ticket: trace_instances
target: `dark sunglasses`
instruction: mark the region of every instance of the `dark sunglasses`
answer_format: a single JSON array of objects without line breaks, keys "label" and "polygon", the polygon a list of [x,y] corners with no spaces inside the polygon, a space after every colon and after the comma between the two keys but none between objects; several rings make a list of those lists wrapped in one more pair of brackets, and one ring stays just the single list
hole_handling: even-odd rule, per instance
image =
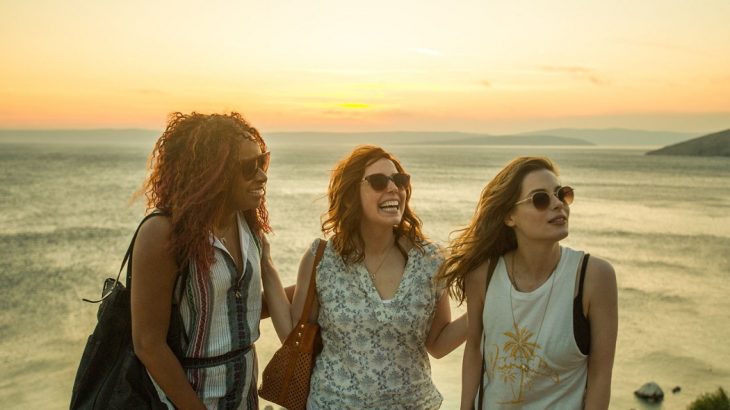
[{"label": "dark sunglasses", "polygon": [[545,210],[550,206],[551,200],[551,195],[555,196],[562,202],[567,205],[572,204],[574,199],[574,188],[567,186],[559,188],[552,194],[542,191],[533,193],[532,195],[515,203],[517,205],[530,201],[532,201],[533,206],[538,210]]},{"label": "dark sunglasses", "polygon": [[370,185],[375,191],[382,191],[386,189],[389,181],[393,181],[393,182],[398,189],[404,189],[408,187],[410,183],[410,175],[405,173],[395,173],[389,176],[382,173],[376,173],[364,177],[362,181],[367,181]]},{"label": "dark sunglasses", "polygon": [[269,166],[270,162],[270,152],[266,152],[256,157],[251,159],[241,161],[240,165],[243,177],[248,180],[254,179],[259,169],[263,171],[264,173],[268,171]]}]

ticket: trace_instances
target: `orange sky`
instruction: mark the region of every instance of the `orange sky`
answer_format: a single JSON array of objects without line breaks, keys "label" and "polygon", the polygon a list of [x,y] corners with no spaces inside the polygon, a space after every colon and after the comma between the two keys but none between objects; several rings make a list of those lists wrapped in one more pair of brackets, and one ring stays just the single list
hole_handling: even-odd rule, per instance
[{"label": "orange sky", "polygon": [[588,0],[474,1],[270,1],[194,1],[122,2],[38,0],[0,3],[0,128],[161,128],[170,111],[240,111],[263,131],[329,130],[334,131],[392,130],[511,132],[560,127],[620,127],[702,132],[730,128],[730,1],[704,0],[700,4],[683,0],[653,0],[612,2]]}]

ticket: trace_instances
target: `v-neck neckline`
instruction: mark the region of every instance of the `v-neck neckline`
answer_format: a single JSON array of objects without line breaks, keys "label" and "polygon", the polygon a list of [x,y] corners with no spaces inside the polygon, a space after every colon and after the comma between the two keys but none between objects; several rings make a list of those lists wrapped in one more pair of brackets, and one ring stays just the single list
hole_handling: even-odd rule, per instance
[{"label": "v-neck neckline", "polygon": [[240,213],[236,213],[236,229],[238,230],[239,240],[239,245],[241,253],[241,267],[236,266],[235,261],[230,251],[220,238],[214,235],[213,235],[213,246],[218,248],[221,250],[231,259],[233,267],[235,267],[235,273],[237,277],[244,276],[247,257],[246,252],[248,248],[250,238],[241,222]]},{"label": "v-neck neckline", "polygon": [[406,280],[411,276],[410,272],[410,268],[413,258],[411,254],[415,248],[414,245],[407,253],[407,259],[403,269],[403,272],[398,285],[392,297],[385,299],[381,296],[375,284],[365,266],[364,262],[357,262],[356,269],[362,284],[368,291],[371,297],[378,301],[383,306],[393,306],[393,303],[400,298],[404,290]]}]

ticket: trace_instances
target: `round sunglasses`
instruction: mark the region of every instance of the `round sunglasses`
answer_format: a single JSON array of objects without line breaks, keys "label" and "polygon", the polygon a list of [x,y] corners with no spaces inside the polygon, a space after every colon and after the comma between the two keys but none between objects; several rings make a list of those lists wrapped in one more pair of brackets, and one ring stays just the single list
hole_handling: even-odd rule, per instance
[{"label": "round sunglasses", "polygon": [[386,189],[389,181],[392,181],[398,189],[406,189],[410,184],[410,175],[405,173],[395,173],[391,175],[386,175],[382,173],[377,173],[366,176],[361,181],[367,181],[374,190],[379,192]]},{"label": "round sunglasses", "polygon": [[245,179],[250,180],[254,179],[259,169],[266,173],[268,170],[270,162],[270,152],[266,152],[253,158],[241,161],[240,164],[242,174]]},{"label": "round sunglasses", "polygon": [[574,199],[574,189],[569,186],[559,187],[553,194],[543,191],[536,192],[529,196],[516,202],[514,206],[530,201],[532,201],[533,206],[538,210],[545,210],[550,206],[551,200],[551,195],[555,196],[562,202],[567,205],[572,204]]}]

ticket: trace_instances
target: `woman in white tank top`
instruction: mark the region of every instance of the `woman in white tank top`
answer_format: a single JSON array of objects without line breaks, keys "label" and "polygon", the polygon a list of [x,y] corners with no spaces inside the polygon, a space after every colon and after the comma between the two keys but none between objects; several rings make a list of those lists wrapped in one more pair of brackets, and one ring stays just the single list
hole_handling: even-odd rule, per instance
[{"label": "woman in white tank top", "polygon": [[614,270],[608,262],[559,245],[568,234],[569,208],[574,196],[573,189],[560,184],[555,165],[545,157],[520,157],[513,160],[492,179],[483,190],[473,220],[451,244],[451,255],[440,268],[439,277],[447,282],[457,300],[467,302],[468,327],[462,374],[462,409],[608,409],[611,379],[617,333],[617,288]]}]

